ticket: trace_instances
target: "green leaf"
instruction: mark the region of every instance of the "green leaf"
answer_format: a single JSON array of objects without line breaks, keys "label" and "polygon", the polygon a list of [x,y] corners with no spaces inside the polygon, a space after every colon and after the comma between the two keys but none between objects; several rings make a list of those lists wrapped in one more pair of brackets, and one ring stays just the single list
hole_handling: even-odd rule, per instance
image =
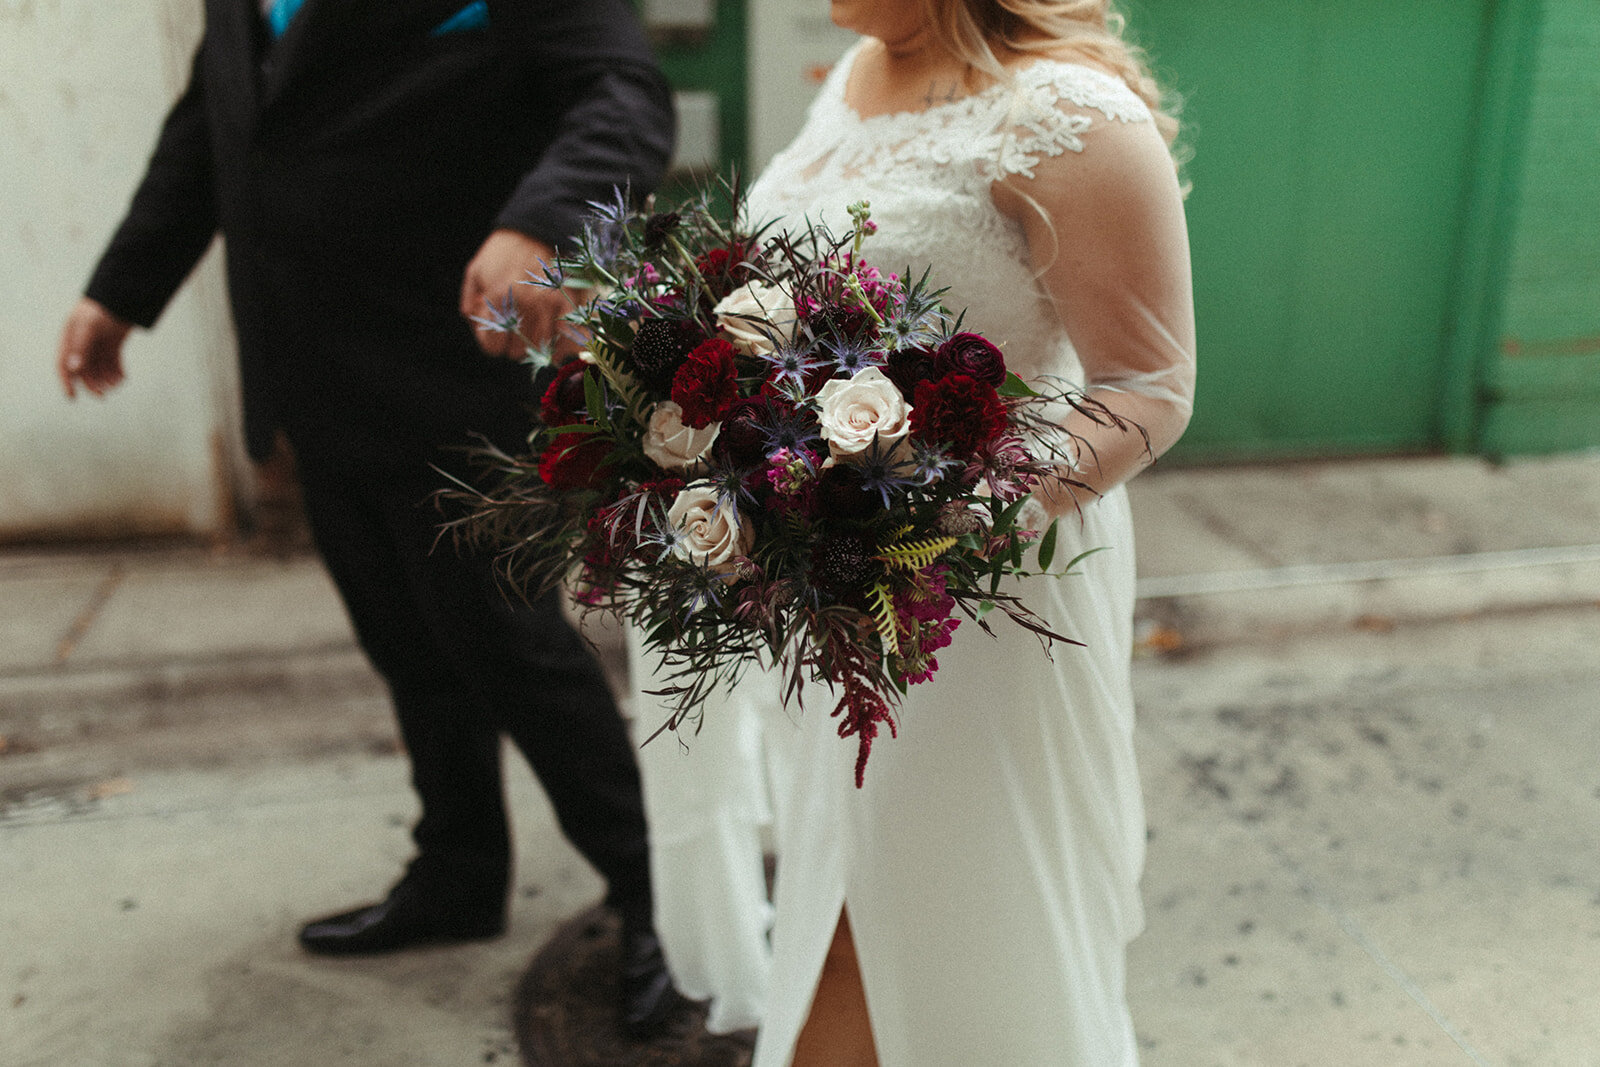
[{"label": "green leaf", "polygon": [[975,613],[976,619],[981,620],[994,610],[996,606],[995,601],[983,601],[978,604]]},{"label": "green leaf", "polygon": [[1038,543],[1038,564],[1042,572],[1048,570],[1053,559],[1056,549],[1059,520],[1052,521]]},{"label": "green leaf", "polygon": [[584,384],[585,404],[590,417],[597,426],[610,426],[605,413],[604,398],[599,381],[592,375],[586,373],[582,375]]},{"label": "green leaf", "polygon": [[997,389],[998,394],[1003,397],[1017,398],[1024,397],[1037,397],[1041,395],[1014,373],[1008,372],[1004,381]]},{"label": "green leaf", "polygon": [[1070,573],[1074,571],[1080,562],[1086,558],[1099,552],[1106,551],[1111,546],[1099,546],[1086,550],[1073,558],[1065,567],[1063,573]]}]

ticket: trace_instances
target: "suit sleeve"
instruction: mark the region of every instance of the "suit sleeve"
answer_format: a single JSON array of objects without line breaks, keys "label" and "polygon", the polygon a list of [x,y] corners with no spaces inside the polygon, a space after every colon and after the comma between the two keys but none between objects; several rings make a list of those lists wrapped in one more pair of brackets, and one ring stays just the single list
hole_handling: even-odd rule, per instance
[{"label": "suit sleeve", "polygon": [[654,60],[631,8],[619,0],[583,3],[561,0],[555,3],[507,3],[500,9],[491,8],[492,18],[503,19],[527,46],[521,51],[529,68],[543,85],[537,105],[559,109],[553,140],[520,182],[496,220],[496,226],[516,230],[560,246],[581,233],[589,202],[610,200],[615,188],[630,189],[637,197],[654,189],[664,175],[673,147],[675,120],[670,90]]},{"label": "suit sleeve", "polygon": [[213,159],[207,121],[199,51],[187,87],[168,114],[147,169],[124,218],[95,269],[84,292],[120,317],[144,327],[152,325],[205,251],[218,227],[213,177]]}]

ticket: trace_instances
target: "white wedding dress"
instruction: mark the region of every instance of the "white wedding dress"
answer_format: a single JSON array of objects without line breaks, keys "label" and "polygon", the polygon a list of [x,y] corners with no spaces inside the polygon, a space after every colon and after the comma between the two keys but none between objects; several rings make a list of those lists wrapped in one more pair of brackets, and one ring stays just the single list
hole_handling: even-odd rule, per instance
[{"label": "white wedding dress", "polygon": [[[812,686],[802,711],[778,708],[772,679],[752,675],[732,698],[706,709],[708,744],[662,737],[646,748],[647,799],[653,793],[661,930],[671,964],[694,956],[698,994],[738,999],[737,972],[757,975],[744,1007],[763,1016],[755,1067],[788,1067],[842,908],[848,912],[882,1067],[1129,1067],[1138,1057],[1124,992],[1124,949],[1143,924],[1138,888],[1146,834],[1132,741],[1134,716],[1129,677],[1134,580],[1132,529],[1125,491],[1118,485],[1060,521],[1058,561],[1098,547],[1073,576],[1029,581],[1027,602],[1059,630],[1085,643],[1044,652],[1036,638],[996,614],[996,640],[964,621],[930,683],[912,687],[898,714],[899,736],[879,735],[860,790],[854,784],[855,741],[838,738],[829,693]],[[1184,233],[1154,233],[1182,258],[1182,286],[1143,283],[1144,271],[1128,269],[1119,200],[1149,162],[1150,111],[1119,79],[1082,65],[1039,59],[989,90],[920,111],[862,118],[846,104],[844,88],[859,46],[834,68],[798,138],[775,158],[749,194],[750,220],[807,218],[848,230],[847,204],[867,199],[878,230],[862,251],[883,272],[931,272],[969,328],[1000,342],[1010,367],[1025,377],[1055,374],[1128,402],[1159,452],[1180,434],[1188,416],[1194,362]],[[765,902],[751,883],[758,824],[776,810],[778,869],[770,974],[763,974]],[[998,211],[991,190],[999,180],[1052,209],[1054,248],[1042,257],[1021,225]],[[1058,255],[1083,306],[1061,308],[1037,277]],[[1128,449],[1099,430],[1091,441],[1105,458]],[[730,966],[702,966],[720,953]]]}]

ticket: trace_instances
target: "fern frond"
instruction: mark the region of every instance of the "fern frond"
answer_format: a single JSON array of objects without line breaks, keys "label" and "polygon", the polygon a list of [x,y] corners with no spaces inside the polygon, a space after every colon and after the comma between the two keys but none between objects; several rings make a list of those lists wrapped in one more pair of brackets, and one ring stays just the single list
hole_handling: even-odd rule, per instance
[{"label": "fern frond", "polygon": [[631,372],[623,366],[614,349],[610,345],[593,344],[590,348],[595,364],[610,387],[625,406],[631,418],[639,425],[644,425],[646,409],[649,403],[642,384]]},{"label": "fern frond", "polygon": [[879,635],[886,655],[899,655],[897,619],[889,586],[886,581],[879,581],[869,590],[868,597]]},{"label": "fern frond", "polygon": [[919,570],[929,566],[947,551],[958,544],[960,539],[955,536],[944,536],[889,545],[880,551],[878,558],[891,566],[909,570]]}]

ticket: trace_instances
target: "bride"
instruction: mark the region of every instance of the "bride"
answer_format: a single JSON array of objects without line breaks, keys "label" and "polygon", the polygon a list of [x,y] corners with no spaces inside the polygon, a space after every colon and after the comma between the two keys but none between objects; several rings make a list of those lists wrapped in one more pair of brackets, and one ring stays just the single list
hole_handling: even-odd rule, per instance
[{"label": "bride", "polygon": [[[785,769],[774,776],[779,860],[769,974],[755,1067],[977,1067],[1127,1067],[1138,1060],[1125,994],[1125,946],[1143,925],[1138,889],[1146,830],[1135,763],[1129,670],[1134,581],[1132,528],[1123,484],[1180,436],[1189,418],[1196,355],[1181,187],[1169,146],[1176,129],[1138,55],[1122,42],[1107,0],[832,0],[832,19],[864,37],[833,70],[797,139],[775,158],[748,196],[752,221],[810,219],[848,230],[847,204],[867,199],[878,230],[863,252],[881,271],[931,273],[970,328],[1002,343],[1009,367],[1025,378],[1051,374],[1071,380],[1145,433],[1126,432],[1073,415],[1068,424],[1083,440],[1072,474],[1095,491],[1076,499],[1059,483],[1035,494],[1045,514],[1060,517],[1058,559],[1099,547],[1069,578],[1031,580],[1027,603],[1085,648],[1058,646],[1047,657],[1033,636],[1000,620],[993,640],[969,622],[941,654],[937,680],[911,690],[898,714],[899,738],[875,746],[863,789],[854,787],[855,746],[841,742],[827,714],[767,715],[763,726]],[[759,759],[744,742],[723,750],[751,763]]]}]

